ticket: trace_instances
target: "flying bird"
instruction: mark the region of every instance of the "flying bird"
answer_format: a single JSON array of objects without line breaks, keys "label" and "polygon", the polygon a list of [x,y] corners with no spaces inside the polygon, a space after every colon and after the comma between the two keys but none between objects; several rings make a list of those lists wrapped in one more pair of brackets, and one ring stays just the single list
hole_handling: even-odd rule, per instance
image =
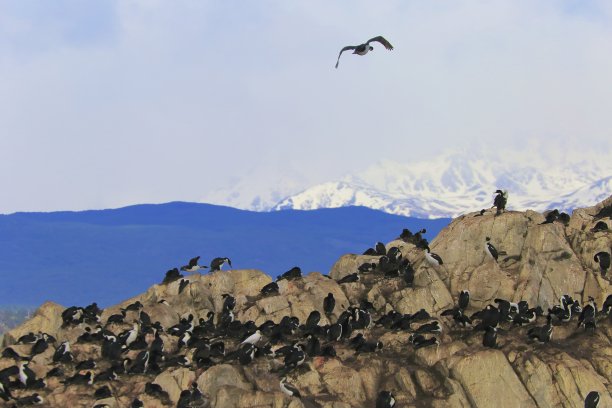
[{"label": "flying bird", "polygon": [[378,36],[369,40],[365,43],[355,46],[347,46],[341,49],[338,58],[335,68],[338,68],[339,60],[341,56],[344,51],[353,50],[353,54],[361,55],[361,56],[365,55],[370,51],[374,49],[370,44],[372,42],[378,42],[382,44],[387,50],[394,50],[393,46],[382,36]]}]

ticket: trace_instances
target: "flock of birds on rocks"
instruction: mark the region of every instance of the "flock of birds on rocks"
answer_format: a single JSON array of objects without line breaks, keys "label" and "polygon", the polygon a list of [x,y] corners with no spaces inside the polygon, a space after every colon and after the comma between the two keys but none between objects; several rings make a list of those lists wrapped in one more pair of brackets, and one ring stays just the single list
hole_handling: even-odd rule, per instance
[{"label": "flock of birds on rocks", "polygon": [[[313,357],[336,358],[336,348],[342,345],[359,354],[381,352],[385,346],[381,341],[364,336],[363,330],[379,328],[383,330],[408,333],[407,343],[415,349],[438,346],[442,325],[423,309],[409,315],[393,311],[381,315],[376,313],[373,304],[365,300],[344,310],[339,309],[333,294],[329,293],[323,300],[322,308],[330,324],[320,325],[321,313],[314,309],[304,323],[294,316],[284,316],[278,324],[270,320],[258,325],[251,321],[241,322],[234,317],[236,299],[230,294],[222,294],[222,309],[218,312],[209,311],[206,318],[195,320],[193,314],[181,318],[174,326],[164,327],[157,321],[153,321],[139,300],[101,322],[102,310],[94,303],[86,307],[69,306],[62,314],[63,327],[81,330],[76,344],[89,344],[99,348],[101,358],[76,361],[69,341],[60,341],[45,333],[30,333],[18,339],[16,344],[31,344],[30,355],[21,355],[9,346],[2,351],[2,359],[13,359],[15,364],[0,371],[0,398],[16,407],[40,404],[44,401],[39,391],[45,388],[50,377],[59,377],[63,386],[83,385],[92,387],[93,399],[98,400],[114,396],[109,384],[121,378],[137,375],[157,375],[168,368],[181,367],[204,370],[221,363],[248,365],[257,359],[271,359],[274,373],[279,376],[279,389],[290,398],[302,398],[298,389],[288,381],[291,375]],[[598,321],[612,315],[612,295],[608,296],[600,310],[592,297],[583,305],[568,295],[561,296],[558,304],[546,311],[546,325],[535,326],[537,317],[545,314],[542,308],[523,301],[516,303],[500,298],[483,309],[468,315],[470,292],[464,289],[459,293],[457,305],[441,313],[442,318],[451,318],[458,330],[482,332],[482,346],[499,349],[498,334],[506,332],[517,326],[531,325],[526,334],[526,341],[546,344],[550,341],[555,325],[570,323],[577,319],[577,327],[591,332],[596,330]],[[386,249],[384,244],[378,243],[363,254],[379,256],[378,261],[363,263],[357,271],[338,280],[339,285],[359,281],[364,275],[403,279],[407,287],[413,287],[415,269],[396,246]],[[434,268],[443,264],[443,258],[431,252],[423,230],[413,233],[405,229],[398,238],[423,250],[427,262]],[[164,285],[179,281],[179,295],[191,283],[180,272],[195,272],[208,268],[199,264],[200,257],[194,257],[186,266],[169,270],[163,280]],[[182,390],[177,408],[209,406],[206,393],[195,381],[188,389]],[[33,357],[46,351],[50,347],[54,347],[52,368],[40,379],[28,366]],[[299,267],[294,267],[260,289],[260,298],[279,294],[279,281],[300,279],[303,275]],[[169,405],[169,395],[157,384],[148,381],[143,392]],[[392,390],[379,390],[375,408],[391,408],[396,404]],[[610,267],[610,255],[604,252],[594,256],[600,265],[602,276]],[[232,266],[229,258],[222,257],[211,260],[208,270],[220,271],[225,264]],[[507,194],[499,190],[494,203],[498,210],[496,216],[504,212]],[[600,395],[594,390],[585,398],[585,408],[597,407]],[[496,262],[499,253],[487,237],[483,250]],[[139,397],[131,402],[131,408],[144,407]],[[166,300],[158,300],[160,304],[172,307]],[[563,220],[558,213],[551,222]],[[14,390],[20,390],[21,397],[13,396]],[[96,404],[93,408],[104,408],[106,404]]]}]

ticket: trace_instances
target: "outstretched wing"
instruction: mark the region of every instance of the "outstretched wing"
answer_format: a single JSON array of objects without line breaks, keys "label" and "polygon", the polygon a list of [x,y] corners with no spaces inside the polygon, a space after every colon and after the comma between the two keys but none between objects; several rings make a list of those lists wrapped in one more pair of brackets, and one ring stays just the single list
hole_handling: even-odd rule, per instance
[{"label": "outstretched wing", "polygon": [[345,51],[349,50],[353,50],[357,48],[357,46],[347,46],[343,48],[342,48],[339,54],[337,62],[335,66],[335,68],[338,68],[339,61],[341,54]]},{"label": "outstretched wing", "polygon": [[367,41],[367,44],[374,41],[381,43],[387,50],[392,50],[394,49],[392,45],[383,37],[381,36],[377,36]]},{"label": "outstretched wing", "polygon": [[191,259],[190,258],[189,264],[189,268],[195,267],[197,265],[198,261],[200,258],[200,256],[198,256]]}]

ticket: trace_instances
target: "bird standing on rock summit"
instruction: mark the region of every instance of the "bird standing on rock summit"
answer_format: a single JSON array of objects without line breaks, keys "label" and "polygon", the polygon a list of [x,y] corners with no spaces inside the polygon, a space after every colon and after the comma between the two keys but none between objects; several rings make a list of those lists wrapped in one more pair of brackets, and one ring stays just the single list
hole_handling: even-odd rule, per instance
[{"label": "bird standing on rock summit", "polygon": [[225,257],[217,257],[212,260],[210,264],[210,271],[212,272],[221,270],[221,268],[226,262],[230,267],[232,266],[231,261],[229,258]]},{"label": "bird standing on rock summit", "polygon": [[344,51],[353,50],[353,54],[362,55],[360,56],[366,55],[370,50],[371,52],[374,48],[369,44],[374,41],[380,43],[388,50],[394,50],[393,46],[382,36],[378,36],[373,38],[372,38],[365,43],[355,46],[347,46],[341,49],[338,58],[335,68],[338,68],[339,60],[341,56]]},{"label": "bird standing on rock summit", "polygon": [[498,189],[493,193],[497,195],[495,196],[493,204],[497,209],[496,215],[499,215],[505,211],[506,203],[507,205],[508,195],[508,191],[506,190],[503,191]]}]

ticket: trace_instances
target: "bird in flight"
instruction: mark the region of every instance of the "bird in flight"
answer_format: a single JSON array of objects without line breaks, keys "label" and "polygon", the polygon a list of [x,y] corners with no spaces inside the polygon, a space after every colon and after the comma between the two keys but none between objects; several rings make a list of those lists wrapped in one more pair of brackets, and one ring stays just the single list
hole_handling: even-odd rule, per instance
[{"label": "bird in flight", "polygon": [[362,55],[366,54],[374,49],[370,44],[372,42],[378,42],[382,44],[387,50],[394,50],[393,46],[382,36],[378,36],[369,40],[365,43],[355,46],[347,46],[341,49],[338,58],[335,68],[338,68],[339,61],[340,57],[344,51],[353,50],[353,54]]}]

